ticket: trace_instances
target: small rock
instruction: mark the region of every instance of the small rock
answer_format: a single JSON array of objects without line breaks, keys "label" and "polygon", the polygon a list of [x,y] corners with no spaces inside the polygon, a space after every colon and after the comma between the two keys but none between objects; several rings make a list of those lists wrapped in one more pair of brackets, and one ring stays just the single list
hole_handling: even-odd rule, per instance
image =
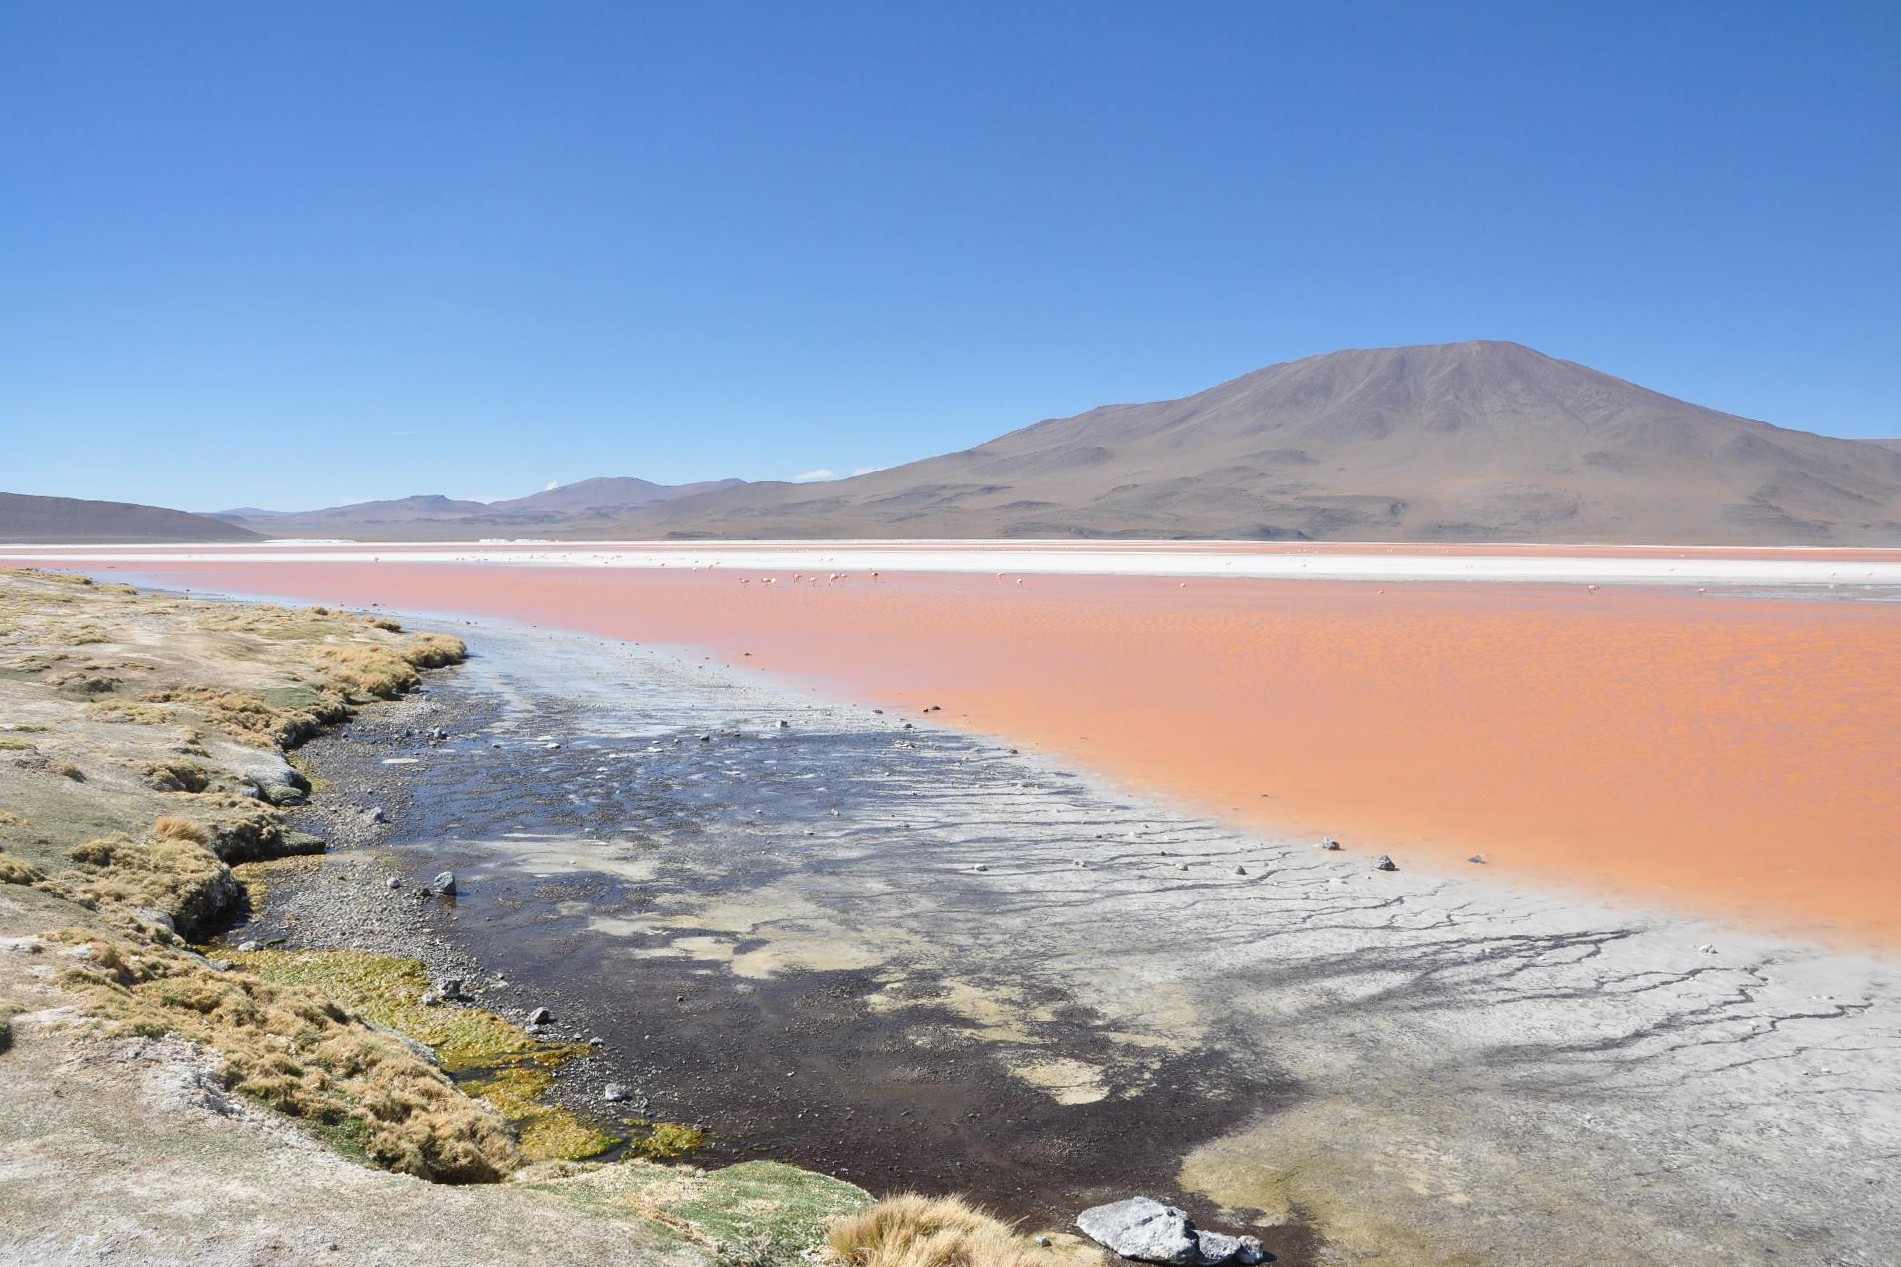
[{"label": "small rock", "polygon": [[443,977],[436,982],[436,991],[444,1000],[458,1000],[466,997],[462,979],[454,977]]},{"label": "small rock", "polygon": [[1190,865],[1185,862],[1176,864],[1177,869],[1184,872],[1190,870]]},{"label": "small rock", "polygon": [[1382,854],[1377,857],[1374,864],[1374,869],[1379,871],[1388,872],[1398,871],[1397,866],[1389,856]]},{"label": "small rock", "polygon": [[1039,1235],[1034,1238],[1034,1242],[1038,1247],[1047,1248],[1053,1244],[1049,1236]]},{"label": "small rock", "polygon": [[602,1095],[604,1100],[611,1103],[618,1103],[632,1099],[632,1092],[625,1086],[618,1083],[608,1083],[603,1089]]},{"label": "small rock", "polygon": [[971,868],[975,872],[988,872],[988,867],[984,864],[976,864]]},{"label": "small rock", "polygon": [[1185,1212],[1146,1197],[1138,1196],[1086,1210],[1077,1217],[1077,1224],[1086,1235],[1124,1257],[1179,1267],[1200,1262],[1198,1242],[1192,1223]]},{"label": "small rock", "polygon": [[1198,1267],[1218,1267],[1236,1260],[1240,1250],[1240,1238],[1210,1231],[1199,1231],[1197,1235]]},{"label": "small rock", "polygon": [[207,959],[206,964],[211,970],[219,972],[225,972],[231,970],[233,965],[230,961],[221,959]]},{"label": "small rock", "polygon": [[457,884],[454,872],[445,870],[434,877],[431,884],[432,891],[441,896],[454,896],[457,892]]},{"label": "small rock", "polygon": [[561,749],[562,745],[557,742],[548,742],[543,745],[544,749],[548,751],[557,751]]},{"label": "small rock", "polygon": [[427,991],[420,998],[420,1003],[426,1007],[432,1007],[441,1005],[443,1001],[442,997],[435,991]]},{"label": "small rock", "polygon": [[1240,876],[1244,876],[1249,873],[1244,865],[1237,865],[1233,874]]},{"label": "small rock", "polygon": [[237,950],[241,953],[252,953],[258,951],[260,947],[259,943],[254,940],[246,940],[238,943]]},{"label": "small rock", "polygon": [[386,879],[386,887],[392,890],[399,889],[402,883],[399,877],[391,876]]},{"label": "small rock", "polygon": [[553,1013],[546,1007],[536,1007],[528,1013],[527,1021],[528,1025],[544,1025],[550,1023],[553,1019]]},{"label": "small rock", "polygon": [[382,806],[372,806],[363,812],[364,819],[370,824],[382,824],[388,822],[388,814]]},{"label": "small rock", "polygon": [[1340,843],[1334,838],[1329,837],[1323,839],[1320,843],[1318,847],[1323,850],[1330,851],[1337,851],[1341,849]]},{"label": "small rock", "polygon": [[1487,860],[1486,855],[1481,853],[1472,855],[1468,858],[1468,862],[1474,864],[1485,864]]},{"label": "small rock", "polygon": [[784,720],[780,720],[778,724],[779,728],[789,728],[789,721]]}]

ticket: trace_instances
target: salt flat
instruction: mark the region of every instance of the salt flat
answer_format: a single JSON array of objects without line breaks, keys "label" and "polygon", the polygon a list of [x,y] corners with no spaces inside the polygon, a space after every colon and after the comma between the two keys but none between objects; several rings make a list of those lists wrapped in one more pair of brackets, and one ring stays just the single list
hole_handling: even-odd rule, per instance
[{"label": "salt flat", "polygon": [[992,573],[1048,575],[1347,580],[1377,582],[1432,581],[1543,582],[1576,584],[1874,586],[1901,585],[1901,557],[1891,550],[1738,550],[1684,547],[1525,550],[1488,552],[1480,546],[1454,552],[1399,546],[1374,551],[1353,547],[1235,547],[1231,544],[1039,542],[788,541],[768,543],[353,544],[284,542],[186,547],[0,546],[0,554],[15,562],[75,566],[187,566],[241,561],[266,564],[318,563],[455,564],[567,568],[708,568],[772,573],[776,583],[792,580],[784,571]]}]

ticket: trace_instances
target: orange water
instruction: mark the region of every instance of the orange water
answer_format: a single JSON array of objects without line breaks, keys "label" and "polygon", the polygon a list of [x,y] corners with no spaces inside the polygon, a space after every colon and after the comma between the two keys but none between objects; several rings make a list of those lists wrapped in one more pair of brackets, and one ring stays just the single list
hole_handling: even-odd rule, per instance
[{"label": "orange water", "polygon": [[701,646],[741,666],[815,678],[840,694],[906,707],[942,704],[931,719],[1059,753],[1127,783],[1261,829],[1338,835],[1351,847],[1392,853],[1403,866],[1462,866],[1465,855],[1484,851],[1495,874],[1624,894],[1830,940],[1901,947],[1901,605],[1715,598],[1682,591],[1537,585],[1232,581],[1179,583],[1142,578],[898,576],[770,585],[727,571],[505,568],[449,565],[231,564],[163,569],[173,584],[328,601],[492,615],[636,640]]}]

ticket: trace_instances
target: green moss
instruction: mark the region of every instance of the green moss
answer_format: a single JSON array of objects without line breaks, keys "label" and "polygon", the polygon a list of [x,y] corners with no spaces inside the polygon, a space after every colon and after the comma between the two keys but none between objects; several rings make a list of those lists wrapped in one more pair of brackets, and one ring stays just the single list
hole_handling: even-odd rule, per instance
[{"label": "green moss", "polygon": [[645,1130],[631,1141],[629,1150],[653,1160],[673,1159],[688,1156],[704,1146],[705,1134],[700,1128],[679,1124],[662,1122],[645,1125]]},{"label": "green moss", "polygon": [[553,1081],[549,1068],[532,1065],[514,1065],[490,1075],[462,1082],[462,1090],[494,1105],[518,1129],[523,1155],[531,1161],[567,1160],[576,1161],[597,1156],[624,1142],[593,1127],[568,1110],[541,1100]]}]

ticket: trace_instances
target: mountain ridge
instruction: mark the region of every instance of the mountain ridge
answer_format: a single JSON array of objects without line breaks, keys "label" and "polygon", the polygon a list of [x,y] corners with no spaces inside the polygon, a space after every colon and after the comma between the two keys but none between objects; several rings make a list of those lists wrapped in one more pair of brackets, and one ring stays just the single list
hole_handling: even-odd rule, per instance
[{"label": "mountain ridge", "polygon": [[522,536],[571,539],[860,537],[1159,538],[1713,544],[1901,545],[1901,443],[1824,437],[1706,408],[1510,341],[1341,350],[1267,366],[1175,400],[1113,404],[1024,426],[967,448],[848,478],[812,483],[723,480],[668,486],[629,476],[595,478],[489,504],[428,495],[303,512],[224,512],[220,517],[266,534],[393,540]]}]

